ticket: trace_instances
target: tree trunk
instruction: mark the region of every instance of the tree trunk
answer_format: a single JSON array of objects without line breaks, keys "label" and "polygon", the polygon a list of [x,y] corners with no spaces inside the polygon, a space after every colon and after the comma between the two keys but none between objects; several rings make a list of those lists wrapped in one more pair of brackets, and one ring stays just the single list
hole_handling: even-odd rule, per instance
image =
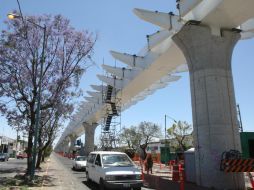
[{"label": "tree trunk", "polygon": [[36,165],[36,169],[40,169],[40,165],[42,160],[43,151],[41,147],[38,152],[38,155]]},{"label": "tree trunk", "polygon": [[[29,126],[28,137],[27,154],[27,171],[26,175],[27,175],[31,176],[32,172],[33,156],[33,137],[34,133],[35,119],[35,112],[31,111],[30,126]],[[31,110],[33,110],[33,106],[31,106]],[[29,124],[29,122],[27,123]]]},{"label": "tree trunk", "polygon": [[33,132],[31,128],[32,128],[30,125],[30,128],[28,136],[28,140],[27,153],[27,173],[25,174],[30,175],[31,175],[32,165],[32,153],[33,141],[32,143],[33,137]]},{"label": "tree trunk", "polygon": [[42,157],[43,147],[44,149],[43,145],[41,137],[42,137],[42,127],[40,127],[39,132],[38,141],[39,149],[37,157],[36,168],[39,169],[40,169],[40,166]]},{"label": "tree trunk", "polygon": [[45,162],[45,151],[43,150],[42,154],[42,158],[41,162]]},{"label": "tree trunk", "polygon": [[[45,150],[51,145],[50,141],[51,142],[50,140],[46,142],[44,146],[43,145],[40,141],[40,149],[38,154],[38,158],[36,167],[36,169],[38,165],[38,169],[40,167],[40,163],[45,161]],[[39,160],[40,157],[40,162]]]}]

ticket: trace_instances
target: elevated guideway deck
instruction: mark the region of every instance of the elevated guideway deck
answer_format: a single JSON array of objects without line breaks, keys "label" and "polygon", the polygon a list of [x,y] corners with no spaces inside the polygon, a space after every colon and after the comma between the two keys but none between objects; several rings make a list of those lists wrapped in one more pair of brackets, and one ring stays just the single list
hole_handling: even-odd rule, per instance
[{"label": "elevated guideway deck", "polygon": [[[111,51],[112,56],[126,64],[127,68],[115,68],[104,64],[102,68],[118,77],[115,79],[99,75],[99,79],[105,83],[114,86],[119,93],[116,95],[121,96],[122,111],[153,93],[157,89],[165,87],[171,82],[177,81],[180,77],[174,74],[187,71],[187,67],[185,58],[181,51],[172,40],[171,37],[181,29],[184,24],[191,20],[201,21],[201,23],[210,27],[214,35],[220,35],[222,29],[228,29],[237,28],[242,30],[242,39],[247,39],[253,37],[254,25],[253,12],[254,0],[212,0],[182,0],[180,3],[180,12],[181,16],[170,13],[163,13],[156,11],[149,11],[135,8],[134,13],[140,18],[159,26],[162,29],[153,34],[148,36],[148,44],[136,55],[132,55]],[[79,136],[83,134],[85,129],[82,124],[83,122],[90,123],[99,123],[104,114],[103,112],[105,104],[102,99],[101,93],[103,87],[94,85],[96,92],[90,92],[91,97],[86,97],[86,101],[82,102],[78,110],[62,135],[58,143],[59,144],[69,135],[74,133]]]}]

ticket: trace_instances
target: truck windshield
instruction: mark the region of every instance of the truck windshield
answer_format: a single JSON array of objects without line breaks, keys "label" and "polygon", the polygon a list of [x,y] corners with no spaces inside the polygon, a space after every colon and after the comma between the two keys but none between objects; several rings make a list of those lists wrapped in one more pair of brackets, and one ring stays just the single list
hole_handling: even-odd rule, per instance
[{"label": "truck windshield", "polygon": [[117,166],[124,167],[133,166],[133,164],[131,160],[129,159],[127,155],[123,154],[110,154],[106,155],[102,155],[102,162],[104,166],[108,166],[117,167]]},{"label": "truck windshield", "polygon": [[84,156],[80,156],[76,158],[76,161],[86,161],[88,159]]}]

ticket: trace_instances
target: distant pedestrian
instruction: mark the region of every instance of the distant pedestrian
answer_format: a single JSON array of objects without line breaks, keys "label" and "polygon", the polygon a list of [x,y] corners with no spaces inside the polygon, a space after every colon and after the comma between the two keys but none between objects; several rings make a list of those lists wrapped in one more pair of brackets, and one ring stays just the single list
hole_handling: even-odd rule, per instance
[{"label": "distant pedestrian", "polygon": [[146,159],[145,164],[147,173],[148,175],[150,170],[151,174],[152,174],[153,160],[151,154],[148,154]]},{"label": "distant pedestrian", "polygon": [[145,160],[147,155],[146,150],[146,146],[144,143],[142,146],[141,144],[138,150],[139,157],[140,157],[143,162]]},{"label": "distant pedestrian", "polygon": [[[146,147],[146,144],[142,144],[144,145],[140,145],[138,149],[138,153],[140,158],[140,163],[142,174],[143,176],[143,169],[145,164],[145,160],[147,156],[146,149],[147,145]],[[146,170],[146,167],[145,168]]]}]

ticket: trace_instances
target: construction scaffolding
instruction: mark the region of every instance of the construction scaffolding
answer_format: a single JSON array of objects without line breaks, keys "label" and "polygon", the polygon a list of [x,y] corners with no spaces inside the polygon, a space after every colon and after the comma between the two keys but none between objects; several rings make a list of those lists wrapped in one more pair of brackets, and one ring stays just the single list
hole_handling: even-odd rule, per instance
[{"label": "construction scaffolding", "polygon": [[[119,139],[117,136],[119,130],[121,130],[121,97],[116,96],[120,90],[115,88],[114,86],[108,85],[107,85],[102,93],[102,99],[105,103],[105,107],[103,113],[103,117],[101,125],[101,148],[104,150],[110,150],[116,148],[119,141]],[[114,80],[116,79],[116,76],[113,76]]]}]

